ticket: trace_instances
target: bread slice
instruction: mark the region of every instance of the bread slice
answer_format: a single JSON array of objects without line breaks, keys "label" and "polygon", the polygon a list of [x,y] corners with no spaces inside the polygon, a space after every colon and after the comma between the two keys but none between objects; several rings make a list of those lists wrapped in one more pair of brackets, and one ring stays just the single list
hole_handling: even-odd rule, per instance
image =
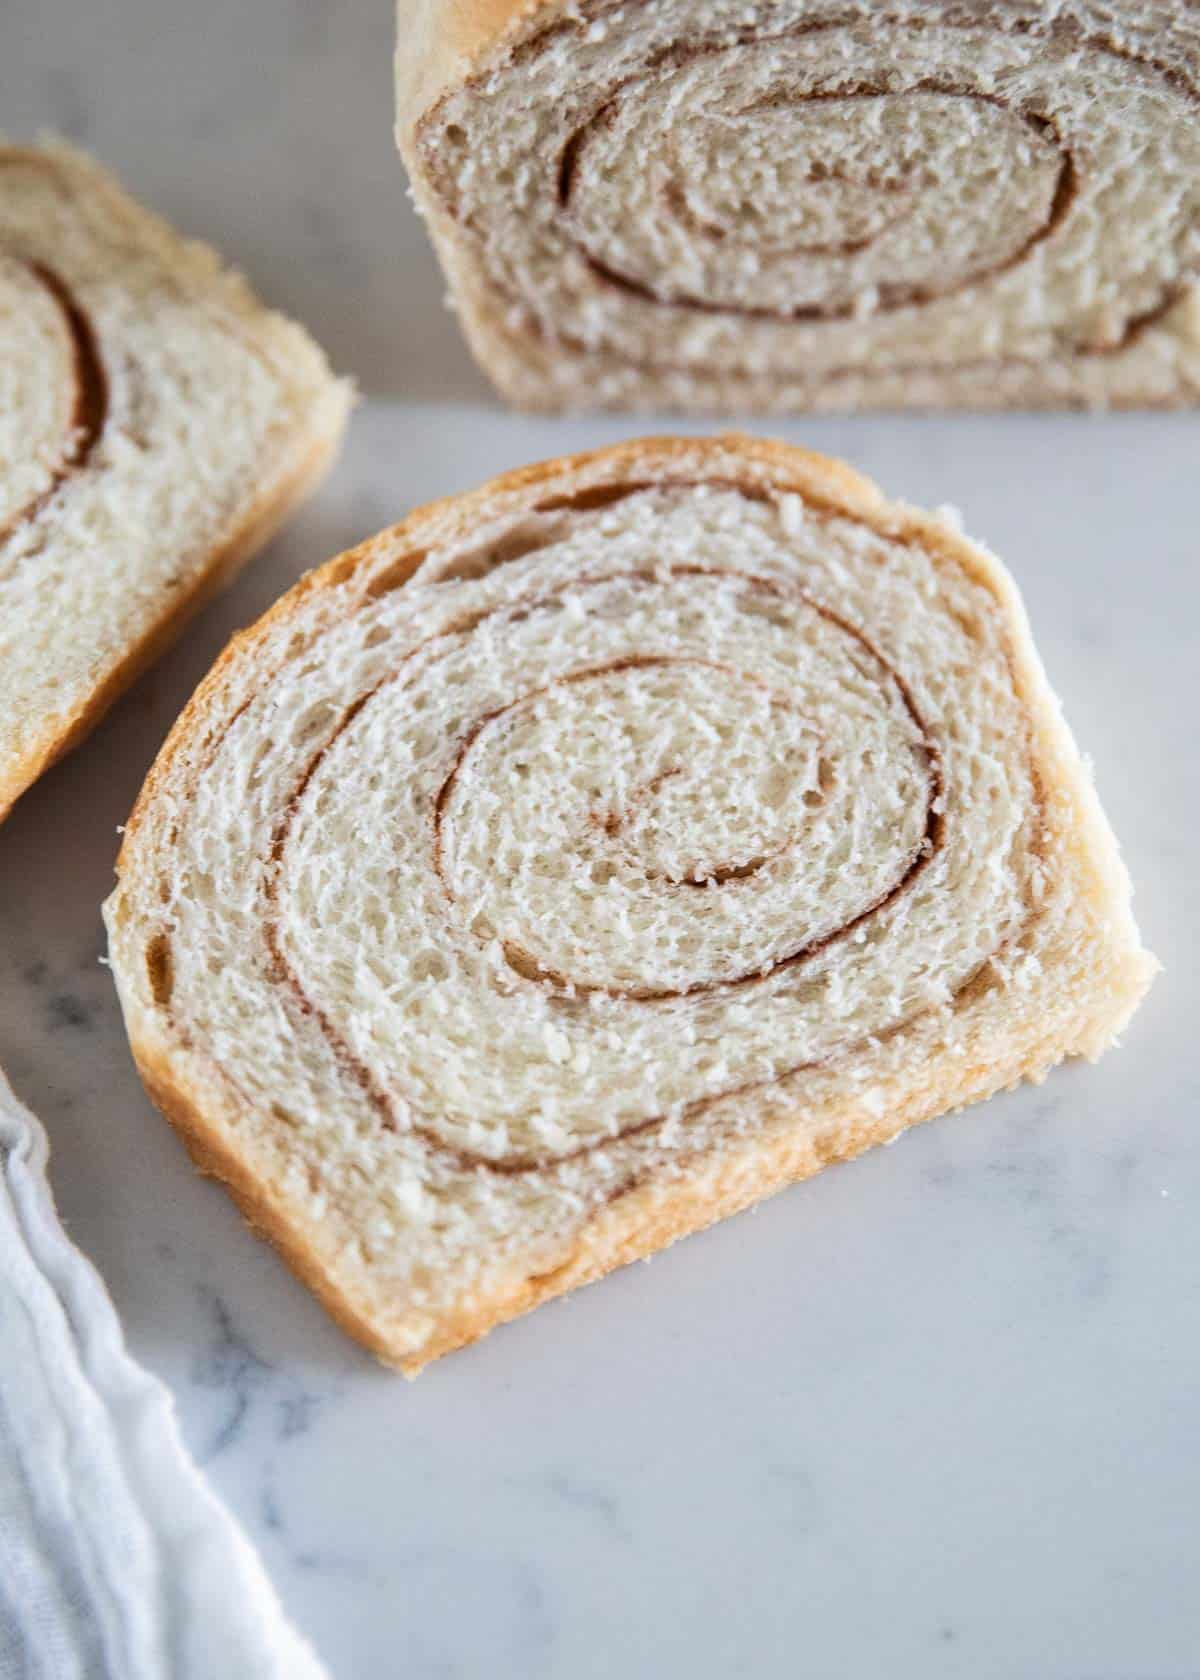
[{"label": "bread slice", "polygon": [[35,778],[88,731],[135,674],[161,652],[189,614],[262,544],[324,471],[343,433],[350,393],[303,330],[266,310],[209,249],[185,241],[131,200],[95,162],[63,144],[34,148],[0,147],[0,819]]},{"label": "bread slice", "polygon": [[1015,588],[998,563],[937,519],[894,505],[846,466],[778,444],[736,437],[647,440],[522,470],[412,516],[306,578],[224,653],[173,730],[130,818],[106,915],[112,967],[144,1084],[192,1149],[352,1333],[408,1373],[509,1318],[922,1121],[1111,1044],[1150,982],[1116,846],[1038,662]]},{"label": "bread slice", "polygon": [[895,4],[814,0],[662,0],[631,6],[608,0],[428,0],[399,6],[398,141],[465,330],[482,365],[509,399],[528,408],[828,409],[1178,406],[1200,398],[1200,11],[1168,0],[978,0],[900,0]]}]

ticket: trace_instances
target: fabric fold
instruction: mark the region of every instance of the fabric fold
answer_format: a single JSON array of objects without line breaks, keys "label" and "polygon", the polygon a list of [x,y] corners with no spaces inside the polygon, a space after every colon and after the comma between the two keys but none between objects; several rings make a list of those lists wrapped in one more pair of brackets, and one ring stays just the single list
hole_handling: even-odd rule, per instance
[{"label": "fabric fold", "polygon": [[0,1488],[0,1677],[6,1680],[285,1680],[324,1680],[325,1672],[307,1643],[288,1625],[256,1553],[199,1472],[183,1445],[169,1391],[130,1357],[105,1284],[61,1229],[46,1178],[47,1135],[0,1074]]}]

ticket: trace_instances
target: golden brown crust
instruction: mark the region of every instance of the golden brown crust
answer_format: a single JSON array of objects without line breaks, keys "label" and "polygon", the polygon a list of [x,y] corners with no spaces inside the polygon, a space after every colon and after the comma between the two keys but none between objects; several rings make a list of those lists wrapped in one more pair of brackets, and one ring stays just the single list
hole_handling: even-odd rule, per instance
[{"label": "golden brown crust", "polygon": [[399,123],[401,130],[415,121],[451,83],[468,73],[512,31],[541,11],[548,16],[563,9],[562,0],[448,0],[416,0],[415,7],[406,7],[402,0],[398,12],[398,39],[396,61]]},{"label": "golden brown crust", "polygon": [[766,1142],[752,1142],[718,1157],[696,1156],[669,1186],[639,1185],[608,1202],[592,1215],[551,1270],[528,1276],[518,1272],[482,1302],[476,1301],[445,1318],[417,1356],[410,1354],[406,1337],[395,1337],[329,1269],[327,1259],[283,1197],[272,1192],[238,1152],[232,1140],[176,1080],[168,1062],[131,1037],[134,1059],[149,1096],[182,1138],[198,1171],[221,1181],[254,1231],[266,1238],[300,1282],[311,1290],[338,1324],[384,1363],[412,1378],[434,1360],[478,1340],[493,1329],[636,1260],[643,1259],[833,1165],[848,1161],[910,1127],[1045,1074],[1066,1054],[1054,1039],[1035,1036],[1001,1067],[965,1061],[912,1097],[907,1108],[874,1118],[853,1110],[819,1137],[782,1129]]},{"label": "golden brown crust", "polygon": [[[875,1119],[859,1113],[815,1138],[796,1130],[781,1130],[769,1139],[714,1158],[696,1157],[670,1186],[641,1185],[605,1204],[576,1237],[565,1258],[549,1272],[513,1280],[510,1290],[494,1294],[485,1306],[445,1319],[437,1334],[416,1357],[368,1342],[381,1357],[411,1378],[433,1360],[481,1338],[492,1329],[631,1262],[650,1257],[684,1237],[699,1232],[832,1165],[843,1163],[896,1136],[900,1131],[1044,1074],[1062,1057],[1048,1046],[1036,1045],[1003,1067],[972,1067],[914,1097],[906,1109]],[[302,1278],[304,1256],[291,1256],[281,1247],[280,1251]],[[334,1316],[355,1334],[347,1320],[336,1310]]]},{"label": "golden brown crust", "polygon": [[779,443],[732,434],[708,439],[652,438],[515,470],[468,494],[419,508],[397,526],[313,572],[225,650],[172,730],[129,821],[117,871],[124,891],[132,890],[139,831],[177,760],[225,716],[229,681],[314,592],[365,583],[376,569],[395,584],[418,563],[423,540],[436,523],[439,543],[458,541],[501,513],[533,503],[548,484],[562,497],[625,480],[704,476],[800,492],[812,506],[850,514],[897,541],[912,541],[965,571],[994,595],[1008,618],[1013,681],[1029,711],[1031,752],[1047,796],[1047,818],[1075,862],[1082,890],[1106,907],[1116,950],[1108,993],[1063,1019],[1030,1018],[1002,1044],[968,1044],[966,1054],[930,1065],[924,1079],[877,1115],[849,1096],[824,1109],[816,1137],[802,1102],[787,1098],[758,1135],[694,1156],[669,1180],[637,1182],[595,1211],[575,1235],[533,1273],[520,1265],[444,1313],[416,1352],[401,1303],[378,1300],[358,1267],[345,1266],[282,1191],[265,1184],[217,1092],[208,1087],[203,1056],[182,1055],[158,1016],[123,999],[134,1057],[152,1098],[184,1136],[198,1165],[225,1181],[244,1212],[352,1335],[407,1374],[521,1313],[682,1237],[917,1123],[1044,1073],[1067,1054],[1097,1055],[1126,1020],[1148,984],[1154,965],[1138,947],[1122,864],[1036,658],[1018,596],[1003,570],[985,553],[930,516],[886,502],[875,486],[845,465]]},{"label": "golden brown crust", "polygon": [[252,1228],[270,1242],[297,1277],[315,1294],[334,1318],[354,1338],[386,1360],[389,1350],[387,1341],[330,1274],[323,1258],[305,1241],[284,1198],[274,1195],[178,1082],[167,1060],[132,1043],[138,1072],[151,1099],[181,1137],[196,1167],[202,1174],[216,1178],[223,1184]]}]

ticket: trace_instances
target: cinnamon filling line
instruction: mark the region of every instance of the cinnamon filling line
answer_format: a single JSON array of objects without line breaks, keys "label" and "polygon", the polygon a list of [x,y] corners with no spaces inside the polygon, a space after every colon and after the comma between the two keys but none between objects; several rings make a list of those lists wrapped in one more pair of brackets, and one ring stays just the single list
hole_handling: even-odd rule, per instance
[{"label": "cinnamon filling line", "polygon": [[[320,1004],[309,994],[282,947],[278,903],[289,837],[303,794],[334,743],[381,690],[398,680],[405,664],[435,643],[468,634],[485,616],[537,610],[534,597],[476,615],[425,640],[407,654],[399,667],[348,707],[299,776],[273,832],[264,875],[264,934],[268,971],[274,983],[285,987],[304,1016],[315,1023],[344,1072],[362,1091],[388,1131],[410,1131],[459,1169],[508,1176],[551,1170],[618,1143],[649,1134],[673,1118],[690,1119],[720,1101],[778,1085],[803,1072],[817,1070],[868,1041],[855,1039],[819,1061],[801,1061],[776,1073],[697,1098],[677,1110],[631,1120],[617,1130],[564,1153],[515,1153],[499,1158],[450,1144],[410,1103],[385,1089]],[[799,966],[883,914],[907,893],[945,847],[944,779],[940,749],[915,704],[909,686],[864,633],[832,609],[800,591],[790,591],[771,579],[714,568],[686,567],[676,569],[731,579],[738,586],[800,597],[824,619],[859,643],[912,720],[926,764],[925,830],[890,886],[841,926],[790,950],[765,973],[758,970],[723,980],[701,980],[683,990],[639,993],[636,989],[596,988],[639,1008],[667,1005],[694,994],[726,987],[752,987],[780,969]],[[430,805],[431,865],[445,883],[440,831],[450,791],[473,741],[499,711],[478,718],[461,736],[450,767]],[[547,497],[530,511],[563,511],[605,506],[649,487],[639,484],[597,486],[573,496]],[[546,972],[517,948],[505,951],[515,980],[556,992],[579,990],[568,977]],[[957,987],[951,1001],[979,990],[994,950]],[[927,1011],[924,1007],[870,1035],[877,1042],[893,1036]],[[712,480],[758,501],[773,499],[769,488]],[[580,580],[583,588],[640,574],[623,573]],[[634,667],[643,661],[637,655],[611,662],[611,668]],[[675,478],[666,487],[709,482]],[[820,517],[830,511],[814,498],[813,509]],[[559,681],[577,680],[589,672],[569,673]],[[1003,943],[1020,938],[1021,928]],[[855,518],[839,509],[838,518]]]},{"label": "cinnamon filling line", "polygon": [[[1025,123],[1039,138],[1051,141],[1059,156],[1058,172],[1049,209],[1041,224],[1002,262],[942,281],[920,286],[879,284],[877,314],[948,297],[1000,275],[1019,265],[1062,225],[1079,191],[1075,158],[1063,142],[1052,120],[1039,113],[1017,109],[1001,98],[933,79],[924,79],[897,93],[880,85],[848,83],[837,89],[798,96],[787,103],[802,106],[842,101],[875,101],[923,92],[964,99],[1010,113]],[[598,256],[575,229],[573,205],[582,157],[598,132],[613,122],[624,88],[565,142],[558,169],[559,206],[572,227],[570,244],[602,282],[659,306],[785,322],[846,320],[854,317],[854,303],[832,308],[821,304],[808,304],[788,310],[716,302],[680,292],[668,294]],[[873,237],[824,248],[831,255],[850,254],[870,247]]]},{"label": "cinnamon filling line", "polygon": [[70,418],[58,461],[52,472],[50,482],[0,528],[0,544],[8,539],[20,528],[36,519],[68,479],[85,468],[104,429],[109,406],[108,383],[92,324],[65,281],[49,266],[14,253],[15,260],[21,263],[51,297],[61,315],[71,347],[73,398]]}]

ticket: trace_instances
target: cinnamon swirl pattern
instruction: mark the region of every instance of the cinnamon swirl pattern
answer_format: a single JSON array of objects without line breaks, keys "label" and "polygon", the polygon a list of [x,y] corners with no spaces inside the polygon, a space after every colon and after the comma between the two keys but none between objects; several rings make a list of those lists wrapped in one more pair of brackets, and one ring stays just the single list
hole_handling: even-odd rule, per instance
[{"label": "cinnamon swirl pattern", "polygon": [[267,536],[310,478],[318,474],[341,432],[347,397],[306,335],[266,313],[208,251],[187,244],[133,203],[89,160],[65,146],[0,149],[0,817],[42,769],[81,736],[199,597]]},{"label": "cinnamon swirl pattern", "polygon": [[305,581],[220,661],[166,745],[129,826],[108,918],[111,954],[136,1055],[152,1094],[358,1335],[409,1369],[536,1301],[908,1124],[1108,1041],[1148,982],[1116,853],[1029,651],[1016,598],[997,566],[941,525],[892,508],[846,469],[780,447],[730,440],[637,444],[523,473],[419,514]]},{"label": "cinnamon swirl pattern", "polygon": [[474,347],[503,390],[526,405],[737,402],[761,407],[1155,403],[1194,402],[1200,384],[1200,21],[1164,0],[1117,8],[1091,0],[1065,6],[1016,0],[825,6],[810,0],[625,5],[596,0],[568,8],[548,0],[497,30],[493,8],[429,7],[427,37],[400,59],[400,142]]},{"label": "cinnamon swirl pattern", "polygon": [[[6,367],[7,381],[15,390],[0,412],[15,436],[3,456],[11,465],[0,479],[0,545],[39,514],[63,482],[86,466],[103,430],[108,408],[107,380],[89,320],[62,279],[45,264],[5,252],[0,246],[0,268],[16,299],[13,312],[25,325]],[[23,427],[22,450],[16,448],[18,426]]]}]

